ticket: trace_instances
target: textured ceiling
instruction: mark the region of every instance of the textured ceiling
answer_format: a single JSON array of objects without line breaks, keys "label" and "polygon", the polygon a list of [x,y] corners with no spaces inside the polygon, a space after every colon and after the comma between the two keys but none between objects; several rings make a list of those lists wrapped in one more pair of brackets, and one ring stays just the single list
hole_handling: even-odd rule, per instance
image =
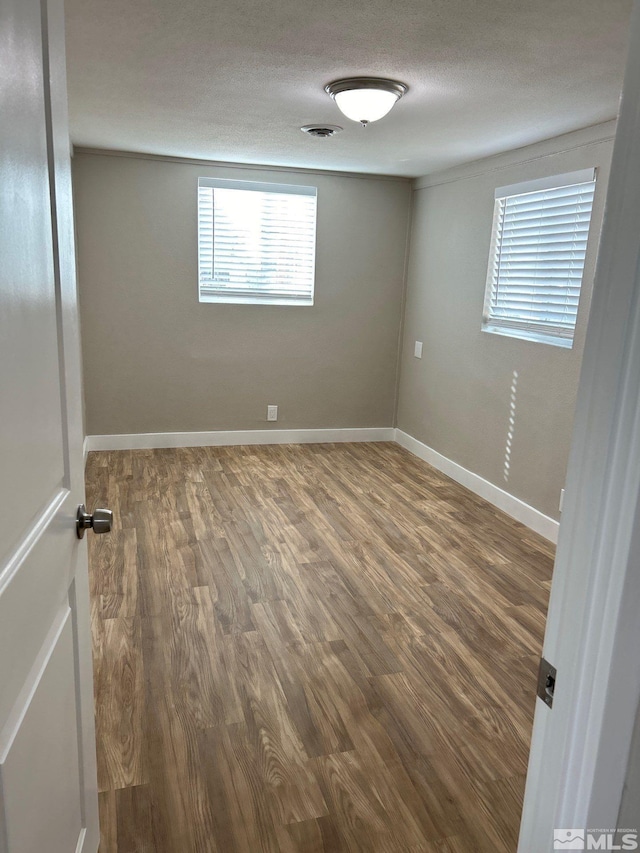
[{"label": "textured ceiling", "polygon": [[[66,0],[71,132],[75,145],[228,161],[417,176],[608,120],[616,116],[632,0],[313,0]],[[343,117],[322,87],[335,78],[365,74],[396,78],[409,84],[410,91],[385,118],[365,129]],[[340,124],[345,131],[332,139],[309,138],[298,129],[310,123]]]}]

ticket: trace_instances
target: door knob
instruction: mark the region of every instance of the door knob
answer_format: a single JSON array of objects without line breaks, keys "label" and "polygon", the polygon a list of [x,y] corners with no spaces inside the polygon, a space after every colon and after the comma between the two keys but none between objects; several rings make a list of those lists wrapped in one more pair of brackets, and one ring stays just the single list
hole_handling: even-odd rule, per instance
[{"label": "door knob", "polygon": [[92,528],[96,535],[110,532],[112,527],[113,514],[112,510],[100,508],[94,510],[93,515],[87,512],[84,504],[80,504],[78,508],[76,519],[76,523],[77,535],[79,539],[83,538],[86,529]]}]

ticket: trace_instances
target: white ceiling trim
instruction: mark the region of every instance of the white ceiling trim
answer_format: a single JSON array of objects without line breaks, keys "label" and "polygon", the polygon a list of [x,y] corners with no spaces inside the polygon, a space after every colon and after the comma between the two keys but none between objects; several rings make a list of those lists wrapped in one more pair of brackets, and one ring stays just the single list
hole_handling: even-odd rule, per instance
[{"label": "white ceiling trim", "polygon": [[252,171],[324,176],[333,176],[363,180],[389,181],[400,183],[411,183],[413,179],[409,177],[390,175],[317,169],[232,162],[154,154],[141,152],[126,151],[78,146],[73,146],[72,155],[81,154],[86,155],[107,156],[160,161],[188,165],[200,165],[206,167],[212,167],[245,171]]},{"label": "white ceiling trim", "polygon": [[612,140],[615,136],[617,121],[616,119],[548,139],[486,158],[469,162],[444,171],[422,176],[413,181],[413,190],[419,190],[500,171],[506,169],[543,158],[552,154],[560,154]]}]

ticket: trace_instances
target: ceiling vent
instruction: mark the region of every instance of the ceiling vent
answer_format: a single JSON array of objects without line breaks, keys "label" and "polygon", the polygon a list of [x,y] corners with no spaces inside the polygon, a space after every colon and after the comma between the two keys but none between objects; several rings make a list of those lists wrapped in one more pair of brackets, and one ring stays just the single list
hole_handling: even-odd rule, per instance
[{"label": "ceiling vent", "polygon": [[344,128],[333,125],[307,125],[300,128],[302,131],[312,136],[320,138],[328,138],[333,136],[342,131]]}]

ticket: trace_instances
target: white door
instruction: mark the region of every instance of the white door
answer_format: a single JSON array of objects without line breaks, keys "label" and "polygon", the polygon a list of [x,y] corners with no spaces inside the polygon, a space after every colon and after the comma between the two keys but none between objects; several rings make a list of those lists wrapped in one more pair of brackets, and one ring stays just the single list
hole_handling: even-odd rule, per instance
[{"label": "white door", "polygon": [[[640,394],[640,0],[635,0],[627,65],[576,410],[573,438],[543,654],[558,670],[552,709],[537,701],[519,847],[520,853],[547,853],[554,849],[638,849],[633,838],[622,848],[604,831],[616,828],[640,693]],[[640,829],[640,814],[634,816],[634,826],[619,829]],[[591,841],[586,830],[594,828]]]},{"label": "white door", "polygon": [[86,549],[76,536],[75,514],[83,498],[81,383],[76,302],[69,148],[67,122],[62,0],[2,0],[0,11],[0,853],[95,853],[98,847],[97,802]]}]

